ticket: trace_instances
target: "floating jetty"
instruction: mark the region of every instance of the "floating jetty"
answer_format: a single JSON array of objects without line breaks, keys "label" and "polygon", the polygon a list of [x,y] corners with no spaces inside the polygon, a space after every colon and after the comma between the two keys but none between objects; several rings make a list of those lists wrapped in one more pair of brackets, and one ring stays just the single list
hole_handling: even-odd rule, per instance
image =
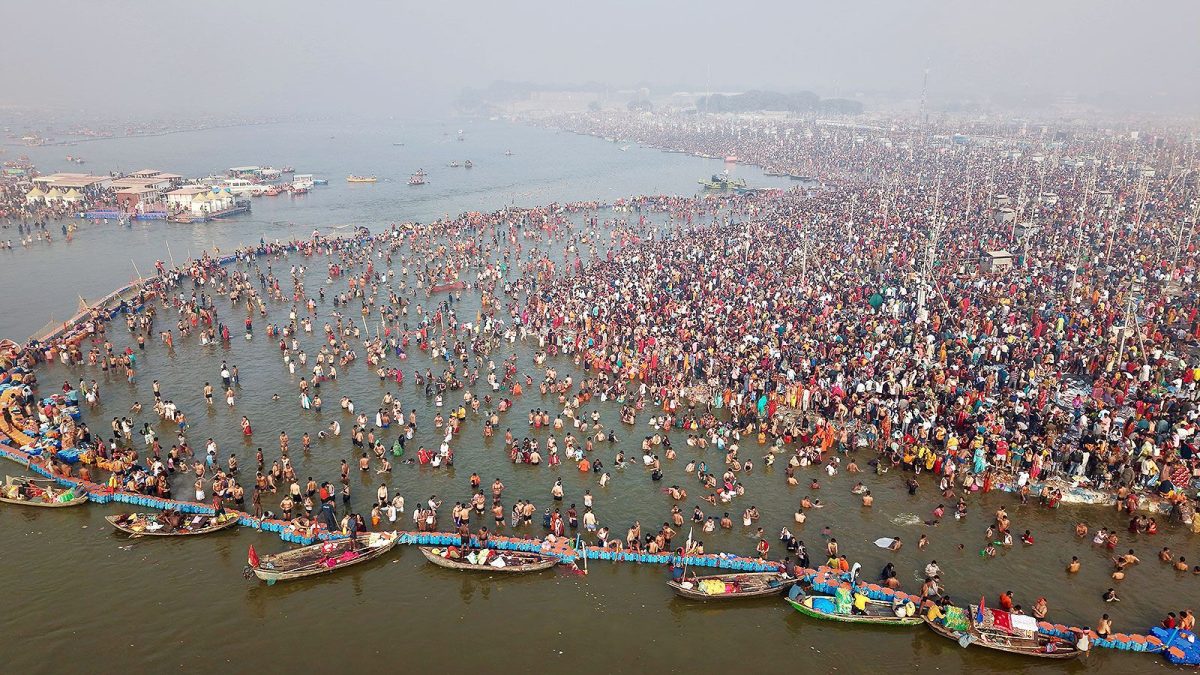
[{"label": "floating jetty", "polygon": [[93,220],[104,220],[108,219],[117,220],[124,218],[130,218],[134,220],[164,220],[168,218],[168,213],[165,211],[126,212],[115,208],[106,208],[102,209],[95,209],[79,213],[78,217],[82,219]]},{"label": "floating jetty", "polygon": [[185,224],[196,223],[202,223],[235,215],[248,212],[252,209],[249,201],[239,201],[234,206],[224,210],[207,213],[201,215],[190,213],[184,213],[168,216],[167,219],[169,222]]},{"label": "floating jetty", "polygon": [[[46,466],[42,456],[11,447],[11,438],[0,432],[0,457],[13,461],[40,475],[55,480],[61,487],[72,487],[88,492],[91,502],[102,504],[111,503],[129,504],[143,509],[176,510],[184,514],[215,515],[212,507],[201,503],[166,499],[114,489],[101,484],[53,474]],[[615,550],[582,545],[579,539],[561,538],[551,545],[540,540],[491,536],[491,546],[501,550],[534,551],[556,555],[563,563],[571,563],[581,559],[664,564],[671,563],[675,556],[668,554],[650,554]],[[225,511],[238,516],[240,525],[278,534],[285,542],[306,545],[329,539],[343,539],[343,534],[318,531],[311,536],[293,527],[286,521],[254,518],[251,514],[231,509]],[[770,571],[779,569],[779,563],[722,553],[687,557],[682,560],[693,566],[752,571]],[[400,544],[427,546],[463,545],[463,539],[457,534],[437,532],[401,532]],[[477,545],[477,540],[472,535],[470,544]]]}]

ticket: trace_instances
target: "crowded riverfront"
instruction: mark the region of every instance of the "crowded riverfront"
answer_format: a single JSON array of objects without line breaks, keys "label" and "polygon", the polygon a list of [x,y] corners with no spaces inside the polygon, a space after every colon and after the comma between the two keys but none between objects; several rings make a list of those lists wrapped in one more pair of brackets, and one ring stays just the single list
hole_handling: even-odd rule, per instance
[{"label": "crowded riverfront", "polygon": [[[782,596],[802,615],[848,623],[919,624],[960,643],[1044,658],[1078,658],[1094,647],[1162,653],[1174,664],[1200,658],[1191,634],[1200,557],[1156,545],[1158,533],[1198,533],[1196,439],[1200,325],[1193,233],[1197,184],[1185,131],[1164,129],[1151,138],[1118,128],[1031,134],[998,124],[984,129],[831,126],[715,117],[705,126],[667,115],[609,113],[543,118],[538,123],[673,151],[726,156],[810,179],[790,190],[726,191],[507,208],[336,236],[320,233],[208,252],[176,265],[161,261],[150,275],[43,336],[5,344],[1,401],[6,454],[39,475],[8,481],[4,501],[77,506],[115,502],[145,507],[108,520],[127,536],[217,534],[237,524],[265,532],[250,546],[246,573],[273,584],[354,566],[365,573],[398,544],[416,544],[437,567],[493,574],[561,568],[586,582],[592,559],[659,565],[677,595],[695,600]],[[1064,581],[1087,570],[1106,611],[1086,622],[1062,623],[1039,589],[1020,582],[1026,550],[1078,545],[1092,552],[1062,562]],[[1148,600],[1161,609],[1154,625],[1121,615],[1121,586],[1151,566],[1172,572]],[[948,560],[932,550],[980,558],[1009,590],[988,598],[967,579],[947,585]],[[72,219],[71,210],[37,211],[14,186],[3,193],[22,234]],[[874,537],[840,535],[848,520],[865,520]],[[1047,510],[1070,527],[1043,534]],[[279,552],[267,531],[301,547]],[[888,561],[878,571],[855,564],[881,555]]]}]

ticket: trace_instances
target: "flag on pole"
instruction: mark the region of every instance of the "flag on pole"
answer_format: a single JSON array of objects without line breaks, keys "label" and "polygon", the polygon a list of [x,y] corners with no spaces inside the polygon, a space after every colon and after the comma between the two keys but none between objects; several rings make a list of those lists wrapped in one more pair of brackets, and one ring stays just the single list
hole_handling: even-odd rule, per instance
[{"label": "flag on pole", "polygon": [[260,562],[259,557],[254,548],[252,544],[249,548],[248,557],[248,562],[249,566],[253,568],[257,568]]}]

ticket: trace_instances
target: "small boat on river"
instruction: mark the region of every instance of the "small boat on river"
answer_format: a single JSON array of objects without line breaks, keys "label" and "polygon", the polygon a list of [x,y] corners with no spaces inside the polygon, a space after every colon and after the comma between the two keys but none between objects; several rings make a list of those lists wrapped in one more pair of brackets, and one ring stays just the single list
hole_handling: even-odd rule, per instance
[{"label": "small boat on river", "polygon": [[350,183],[373,183],[377,182],[377,176],[371,176],[349,175],[346,180]]},{"label": "small boat on river", "polygon": [[809,617],[840,622],[903,626],[919,625],[923,620],[916,605],[910,602],[899,604],[867,599],[862,614],[853,612],[853,592],[847,588],[838,588],[836,595],[806,594],[797,586],[792,588],[786,600],[797,611]]},{"label": "small boat on river", "polygon": [[542,553],[491,549],[473,550],[467,553],[465,557],[453,558],[451,550],[431,547],[418,547],[423,555],[431,562],[441,567],[463,571],[475,571],[511,574],[538,572],[553,567],[562,561],[556,556]]},{"label": "small boat on river", "polygon": [[80,487],[59,488],[56,481],[49,479],[6,476],[4,485],[0,492],[0,502],[6,503],[49,508],[61,508],[81,505],[89,500],[88,493]]},{"label": "small boat on river", "polygon": [[669,580],[667,584],[680,596],[685,598],[704,601],[713,600],[726,600],[772,596],[780,594],[797,583],[798,579],[786,576],[778,572],[752,572],[730,573]]},{"label": "small boat on river", "polygon": [[934,633],[958,642],[961,647],[979,646],[999,651],[1040,658],[1063,660],[1076,658],[1084,653],[1069,641],[1039,633],[1036,619],[1031,616],[1013,614],[972,605],[968,613],[959,607],[949,606],[943,621],[930,621],[927,616],[922,619]]},{"label": "small boat on river", "polygon": [[400,539],[396,532],[376,532],[357,535],[357,546],[353,546],[350,538],[323,541],[315,544],[259,558],[251,547],[247,576],[251,573],[270,585],[280,581],[292,580],[336,571],[380,557],[392,549]]},{"label": "small boat on river", "polygon": [[189,515],[176,512],[162,513],[129,513],[106,516],[105,519],[117,530],[136,537],[145,536],[190,536],[207,534],[231,527],[238,523],[239,517],[231,512],[218,517],[205,515]]},{"label": "small boat on river", "polygon": [[733,190],[739,188],[745,188],[747,185],[745,179],[736,179],[732,178],[726,174],[714,175],[708,180],[701,179],[697,182],[706,190],[715,191]]}]

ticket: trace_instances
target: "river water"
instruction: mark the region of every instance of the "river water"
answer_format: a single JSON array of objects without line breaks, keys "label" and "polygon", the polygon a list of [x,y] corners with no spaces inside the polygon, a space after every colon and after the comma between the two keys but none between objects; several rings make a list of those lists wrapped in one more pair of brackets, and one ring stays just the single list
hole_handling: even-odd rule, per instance
[{"label": "river water", "polygon": [[[1097,650],[1084,663],[1050,664],[958,646],[921,628],[874,629],[803,618],[778,598],[730,604],[699,604],[674,597],[659,566],[593,562],[586,578],[556,570],[529,577],[491,579],[434,568],[414,549],[398,546],[385,558],[326,577],[270,587],[241,577],[249,545],[266,554],[287,547],[277,536],[244,528],[195,539],[131,540],[113,533],[102,517],[124,509],[114,504],[53,511],[7,507],[0,511],[7,583],[0,623],[0,661],[7,672],[45,672],[52,664],[90,664],[89,670],[141,669],[151,672],[221,668],[244,672],[324,668],[523,672],[543,667],[585,673],[656,671],[959,671],[966,670],[1145,672],[1166,665],[1154,657]],[[137,223],[131,231],[90,224],[72,241],[7,255],[0,333],[27,334],[56,312],[70,310],[74,293],[99,295],[129,279],[127,257],[145,270],[170,247],[177,259],[203,248],[299,234],[344,223],[375,225],[460,211],[651,192],[691,192],[695,179],[720,169],[719,163],[635,148],[623,152],[600,140],[491,123],[454,124],[351,131],[283,125],[80,145],[75,151],[92,159],[123,156],[122,168],[157,166],[188,174],[244,163],[286,163],[330,178],[330,187],[304,197],[257,200],[252,217],[196,226]],[[848,491],[856,479],[843,473],[808,488],[816,469],[801,470],[801,486],[787,488],[782,474],[761,466],[744,478],[748,493],[729,507],[734,517],[753,503],[777,552],[780,527],[791,526],[819,562],[827,524],[845,552],[872,579],[888,560],[895,563],[907,591],[919,590],[918,571],[932,558],[940,563],[947,588],[960,604],[1012,590],[1026,608],[1044,594],[1054,622],[1092,626],[1103,611],[1112,614],[1118,632],[1142,632],[1168,612],[1195,606],[1200,578],[1174,572],[1154,558],[1162,545],[1193,558],[1191,535],[1166,528],[1157,536],[1122,535],[1122,548],[1134,547],[1143,561],[1120,585],[1122,603],[1101,602],[1111,568],[1107,554],[1071,533],[1076,520],[1124,531],[1124,522],[1112,509],[1067,506],[1051,512],[1001,493],[972,497],[967,518],[924,526],[938,498],[928,480],[916,496],[907,495],[900,473],[865,477],[877,501],[868,510]],[[439,441],[430,421],[436,409],[413,384],[412,372],[433,366],[426,355],[412,348],[403,385],[381,384],[362,362],[340,369],[339,379],[323,386],[324,413],[301,412],[294,398],[295,383],[257,318],[255,339],[202,348],[191,338],[172,352],[149,341],[133,385],[92,368],[48,367],[39,372],[44,393],[83,376],[101,382],[104,403],[84,416],[96,432],[138,400],[148,406],[134,421],[151,421],[152,380],[191,417],[193,445],[211,436],[249,470],[258,445],[274,460],[279,429],[288,430],[299,475],[336,482],[338,462],[357,458],[348,440],[316,441],[309,456],[297,451],[299,436],[339,419],[347,433],[353,422],[335,404],[344,395],[371,411],[388,390],[419,412],[419,429],[407,455]],[[441,470],[398,464],[387,482],[412,504],[435,493],[449,505],[468,497],[470,472],[505,481],[505,506],[522,497],[547,507],[553,478],[562,476],[569,505],[591,489],[600,519],[620,537],[635,518],[648,528],[667,519],[671,502],[638,464],[616,472],[607,489],[575,471],[511,465],[503,451],[503,428],[544,440],[552,431],[529,431],[524,419],[531,408],[559,409],[532,389],[503,420],[496,438],[484,440],[480,421],[470,418],[456,448],[457,466]],[[1031,529],[1038,543],[982,559],[984,529],[999,506],[1008,507],[1016,531]],[[641,438],[652,433],[643,412],[636,428],[620,424],[615,402],[588,404],[622,440],[598,454],[609,465],[618,447],[636,459]],[[221,360],[240,367],[242,381],[236,409],[204,406],[201,386],[218,379]],[[664,485],[678,484],[699,493],[682,466],[692,457],[720,465],[717,451],[689,448],[675,431],[679,460],[664,463]],[[710,552],[752,553],[755,539],[739,522],[734,530],[696,535]],[[367,511],[378,477],[353,473],[354,506]],[[791,515],[806,493],[827,504],[798,529]],[[418,166],[432,167],[432,182],[420,194],[402,182]],[[339,180],[352,171],[393,178],[373,186],[347,186]],[[877,549],[873,540],[898,535],[908,543],[898,554]],[[471,171],[436,168],[449,159],[469,157],[479,165]],[[254,440],[244,440],[237,427],[242,414],[254,421]],[[310,354],[316,351],[321,323],[300,340]],[[324,263],[311,260],[307,287],[314,292]],[[1073,554],[1083,560],[1083,572],[1070,577],[1062,570]],[[478,299],[466,294],[459,315],[474,315]],[[521,371],[533,373],[528,347],[519,347]],[[271,304],[271,321],[286,321],[287,306]],[[118,349],[129,341],[124,326],[112,327]],[[567,359],[549,364],[581,378]],[[384,158],[421,147],[421,158]],[[753,439],[745,439],[744,455],[760,456]],[[753,171],[738,167],[755,184],[770,184]],[[233,318],[226,299],[217,301],[223,319]],[[922,532],[932,541],[924,552],[914,545]],[[465,126],[467,141],[453,141],[457,126]]]},{"label": "river water", "polygon": [[[490,211],[511,205],[530,206],[581,200],[612,201],[637,194],[694,194],[698,179],[726,170],[758,187],[795,187],[787,178],[765,176],[757,167],[726,165],[722,162],[638,147],[632,142],[611,143],[590,137],[493,121],[457,119],[445,122],[295,123],[235,127],[165,135],[90,141],[73,146],[11,147],[7,155],[27,154],[42,172],[130,172],[151,168],[192,177],[222,174],[231,166],[288,166],[330,181],[304,195],[255,198],[251,214],[201,224],[179,225],[156,221],[133,221],[129,230],[119,231],[116,225],[75,219],[47,225],[56,241],[13,252],[0,251],[0,279],[21,281],[0,296],[0,338],[25,339],[50,322],[67,320],[77,312],[81,298],[92,301],[142,275],[152,275],[155,260],[179,262],[215,248],[226,250],[257,241],[306,237],[315,229],[337,234],[359,225],[379,229],[391,223],[428,220],[469,211]],[[350,174],[378,176],[378,184],[350,184],[344,180]],[[408,177],[422,167],[429,174],[427,185],[409,186]],[[73,221],[80,228],[70,243],[60,236],[62,224]],[[19,240],[15,224],[0,222],[0,238]],[[65,162],[67,153],[87,159],[84,167]],[[446,165],[468,159],[476,165],[470,169]]]}]

